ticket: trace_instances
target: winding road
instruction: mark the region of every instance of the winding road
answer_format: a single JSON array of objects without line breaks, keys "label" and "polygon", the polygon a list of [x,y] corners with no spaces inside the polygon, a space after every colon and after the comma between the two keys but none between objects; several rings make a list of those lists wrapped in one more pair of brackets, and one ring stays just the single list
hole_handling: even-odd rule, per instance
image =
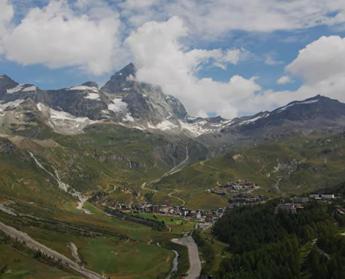
[{"label": "winding road", "polygon": [[174,243],[181,245],[186,246],[188,250],[189,263],[190,265],[189,269],[187,273],[188,275],[184,278],[187,279],[198,279],[200,276],[201,270],[202,268],[198,250],[198,247],[194,240],[191,236],[185,236],[185,237],[178,239],[172,239],[171,241]]}]

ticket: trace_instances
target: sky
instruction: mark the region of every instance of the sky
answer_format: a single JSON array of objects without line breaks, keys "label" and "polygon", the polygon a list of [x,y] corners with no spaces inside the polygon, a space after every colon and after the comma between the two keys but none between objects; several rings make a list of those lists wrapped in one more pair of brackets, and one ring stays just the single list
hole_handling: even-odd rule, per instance
[{"label": "sky", "polygon": [[92,80],[102,85],[115,72],[132,61],[138,67],[137,79],[161,86],[164,92],[180,99],[190,114],[197,116],[219,115],[229,118],[270,110],[294,100],[302,100],[320,94],[345,102],[345,0],[148,0],[0,0],[0,73],[6,74],[21,83],[33,83],[44,89],[62,88]]}]

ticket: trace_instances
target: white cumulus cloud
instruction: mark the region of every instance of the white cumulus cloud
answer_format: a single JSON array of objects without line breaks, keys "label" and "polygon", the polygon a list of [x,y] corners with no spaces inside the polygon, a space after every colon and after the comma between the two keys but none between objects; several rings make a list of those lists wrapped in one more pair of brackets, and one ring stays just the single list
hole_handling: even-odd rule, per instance
[{"label": "white cumulus cloud", "polygon": [[[150,22],[145,24],[136,31],[131,34],[127,41],[127,43],[133,55],[134,61],[138,68],[137,76],[140,80],[151,83],[160,85],[167,94],[173,95],[180,99],[186,106],[190,113],[195,115],[204,116],[211,112],[219,114],[229,118],[238,115],[239,111],[249,110],[252,105],[251,102],[242,102],[253,96],[261,89],[254,78],[249,79],[236,75],[230,78],[228,82],[219,82],[209,78],[198,78],[196,74],[199,66],[207,60],[212,59],[216,60],[229,54],[228,51],[217,50],[186,49],[180,40],[188,34],[188,30],[181,19],[177,17],[174,17],[164,22]],[[232,59],[228,59],[234,64],[238,61]],[[241,109],[238,108],[241,103]]]},{"label": "white cumulus cloud", "polygon": [[311,43],[301,50],[299,52],[297,57],[287,68],[288,71],[295,75],[301,76],[307,83],[314,83],[336,75],[345,73],[345,38],[341,38],[340,36],[324,36]]},{"label": "white cumulus cloud", "polygon": [[282,85],[284,85],[292,82],[291,78],[289,77],[291,76],[283,75],[285,76],[281,76],[277,81],[277,84]]},{"label": "white cumulus cloud", "polygon": [[67,1],[58,1],[54,0],[49,3],[49,5],[43,8],[32,8],[19,24],[11,29],[5,37],[3,41],[3,48],[6,58],[24,65],[35,64],[42,64],[52,68],[56,68],[70,66],[77,66],[93,74],[100,74],[108,72],[113,68],[119,44],[117,36],[119,31],[120,23],[116,13],[103,13],[101,17],[96,17],[92,14],[77,15],[69,6]]},{"label": "white cumulus cloud", "polygon": [[339,99],[340,100],[345,101],[345,96],[344,92],[345,84],[345,38],[338,36],[324,36],[311,43],[304,48],[300,50],[298,56],[286,67],[286,71],[302,79],[304,83],[296,92],[296,96],[307,97],[319,94]]}]

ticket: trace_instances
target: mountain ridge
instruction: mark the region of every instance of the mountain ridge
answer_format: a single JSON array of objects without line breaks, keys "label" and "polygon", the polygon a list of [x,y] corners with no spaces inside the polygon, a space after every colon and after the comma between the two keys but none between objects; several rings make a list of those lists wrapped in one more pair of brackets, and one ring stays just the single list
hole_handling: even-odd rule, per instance
[{"label": "mountain ridge", "polygon": [[[39,106],[42,104],[48,107],[53,111],[62,114],[67,113],[72,116],[66,120],[71,122],[71,118],[83,118],[87,117],[90,121],[102,122],[107,121],[113,122],[130,128],[175,134],[184,134],[192,137],[196,137],[203,133],[212,132],[218,129],[217,122],[217,118],[210,119],[204,118],[193,118],[189,116],[184,106],[178,99],[173,96],[164,94],[161,87],[138,81],[135,76],[136,70],[134,64],[130,64],[116,72],[104,86],[100,87],[95,83],[90,81],[72,87],[53,90],[43,90],[36,86],[31,84],[19,84],[8,77],[4,75],[0,83],[0,98],[2,113],[8,108],[13,108],[20,105],[22,100],[31,99]],[[76,129],[76,133],[81,133],[80,129]],[[84,119],[76,119],[81,122]]]},{"label": "mountain ridge", "polygon": [[[5,114],[19,106],[27,99],[31,99],[36,105],[39,111],[45,106],[45,111],[50,111],[44,117],[53,130],[57,125],[50,125],[54,120],[51,115],[59,119],[60,128],[55,130],[59,133],[64,133],[63,125],[66,121],[66,133],[81,133],[87,125],[108,122],[115,123],[130,128],[168,134],[182,134],[189,137],[199,138],[204,144],[223,144],[225,140],[232,144],[254,137],[258,139],[265,137],[279,137],[298,132],[309,133],[316,131],[343,129],[345,116],[345,104],[333,99],[319,95],[300,101],[294,101],[273,110],[227,120],[219,116],[206,118],[190,116],[182,103],[173,96],[165,94],[159,86],[146,83],[137,80],[136,75],[137,70],[134,64],[130,63],[110,77],[103,87],[92,81],[88,81],[72,87],[53,90],[43,90],[32,84],[19,84],[6,75],[0,75],[0,113]],[[75,131],[73,131],[73,122],[75,122]]]}]

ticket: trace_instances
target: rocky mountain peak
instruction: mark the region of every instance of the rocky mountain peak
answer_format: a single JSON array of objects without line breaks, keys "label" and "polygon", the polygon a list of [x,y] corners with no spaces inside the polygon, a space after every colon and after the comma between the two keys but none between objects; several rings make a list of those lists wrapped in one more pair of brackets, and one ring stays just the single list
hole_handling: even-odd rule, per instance
[{"label": "rocky mountain peak", "polygon": [[135,86],[136,82],[134,81],[136,73],[136,68],[134,64],[130,63],[119,71],[115,73],[105,85],[101,88],[104,92],[108,93],[113,94],[124,92],[132,90]]},{"label": "rocky mountain peak", "polygon": [[239,141],[259,142],[263,140],[285,138],[289,136],[302,135],[308,135],[314,133],[337,133],[345,129],[345,103],[320,95],[303,100],[293,101],[286,105],[269,112],[263,112],[251,116],[247,116],[232,120],[229,124],[222,129],[223,141],[228,143],[241,140]]},{"label": "rocky mountain peak", "polygon": [[178,119],[183,119],[188,115],[184,107],[180,101],[174,97],[164,94],[161,88],[157,86],[136,80],[135,77],[137,71],[134,64],[130,63],[112,76],[110,80],[101,88],[101,91],[107,95],[113,102],[118,102],[118,98],[126,104],[128,113],[138,121],[142,121],[146,123],[152,123],[149,125],[154,125],[166,121],[174,121],[175,125]]},{"label": "rocky mountain peak", "polygon": [[115,77],[124,79],[132,76],[133,77],[137,76],[136,75],[137,70],[134,64],[132,63],[130,63],[116,73],[115,74],[112,78]]},{"label": "rocky mountain peak", "polygon": [[13,88],[17,86],[18,84],[17,82],[13,80],[9,77],[6,75],[0,75],[0,94],[4,93],[7,89]]},{"label": "rocky mountain peak", "polygon": [[282,118],[292,120],[302,120],[316,118],[333,118],[336,116],[345,116],[345,104],[338,101],[324,96],[318,95],[313,97],[306,99],[302,101],[295,101],[288,104],[273,111],[271,114],[276,116],[278,118]]}]

